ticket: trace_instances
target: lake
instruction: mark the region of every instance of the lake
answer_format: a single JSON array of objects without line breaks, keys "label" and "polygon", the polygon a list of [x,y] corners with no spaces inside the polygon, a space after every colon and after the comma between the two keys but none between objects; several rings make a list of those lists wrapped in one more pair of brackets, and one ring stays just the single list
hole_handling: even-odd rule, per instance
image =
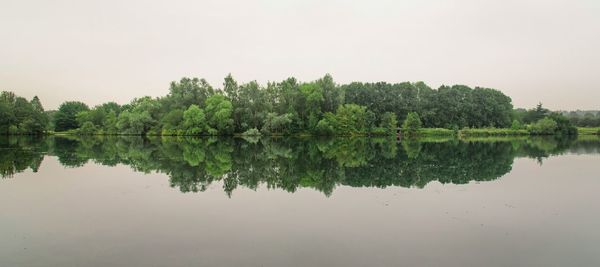
[{"label": "lake", "polygon": [[600,137],[564,138],[503,138],[462,141],[458,140],[397,141],[392,138],[166,138],[116,137],[56,137],[41,138],[0,136],[0,266],[600,266]]}]

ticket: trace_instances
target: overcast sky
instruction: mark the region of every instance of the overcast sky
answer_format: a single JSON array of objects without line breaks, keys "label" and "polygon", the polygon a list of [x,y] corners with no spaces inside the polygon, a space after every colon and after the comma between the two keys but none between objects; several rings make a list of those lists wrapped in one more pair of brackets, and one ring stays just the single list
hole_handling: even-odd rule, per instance
[{"label": "overcast sky", "polygon": [[516,107],[531,107],[540,101],[552,109],[600,109],[600,0],[507,0],[487,1],[483,0],[341,1],[326,0],[198,1],[112,1],[62,1],[0,0],[0,90],[9,90],[28,98],[38,95],[47,109],[53,109],[66,100],[80,100],[92,105],[110,101],[126,103],[135,97],[144,95],[159,96],[167,94],[169,82],[185,76],[206,78],[214,87],[221,87],[224,75],[231,72],[238,81],[279,81],[292,75],[302,81],[314,80],[329,72],[339,84],[357,81],[423,81],[435,88],[443,84],[459,84],[496,88],[511,96]]}]

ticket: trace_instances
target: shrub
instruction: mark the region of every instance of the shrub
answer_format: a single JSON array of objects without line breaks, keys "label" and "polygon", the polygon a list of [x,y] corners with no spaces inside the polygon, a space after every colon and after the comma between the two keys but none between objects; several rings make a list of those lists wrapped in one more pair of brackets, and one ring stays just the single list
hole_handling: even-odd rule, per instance
[{"label": "shrub", "polygon": [[529,131],[531,134],[540,135],[550,135],[554,134],[557,129],[558,125],[557,122],[550,118],[546,117],[537,121],[537,122],[531,125],[530,124]]}]

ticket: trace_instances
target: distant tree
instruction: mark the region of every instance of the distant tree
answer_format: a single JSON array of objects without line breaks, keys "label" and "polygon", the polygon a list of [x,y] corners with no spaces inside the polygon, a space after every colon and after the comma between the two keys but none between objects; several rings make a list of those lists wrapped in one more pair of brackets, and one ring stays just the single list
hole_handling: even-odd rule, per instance
[{"label": "distant tree", "polygon": [[422,124],[418,114],[415,112],[409,112],[402,126],[403,132],[406,135],[410,137],[417,136],[422,126]]},{"label": "distant tree", "polygon": [[550,114],[549,110],[543,107],[542,103],[539,103],[535,108],[527,111],[523,118],[523,122],[528,124],[531,123],[536,122]]},{"label": "distant tree", "polygon": [[554,133],[554,134],[563,135],[577,135],[577,129],[576,127],[572,125],[568,118],[559,113],[553,112],[547,117],[549,118],[556,122],[556,129]]},{"label": "distant tree", "polygon": [[387,112],[383,114],[381,118],[380,127],[385,129],[389,132],[394,133],[396,132],[397,125],[398,123],[395,114],[391,112]]},{"label": "distant tree", "polygon": [[89,110],[89,107],[85,104],[81,102],[75,101],[67,101],[60,105],[59,109],[57,111],[54,115],[54,119],[55,131],[64,131],[78,128],[79,124],[76,117],[78,113]]},{"label": "distant tree", "polygon": [[236,132],[243,132],[252,128],[262,128],[262,125],[268,113],[271,108],[269,104],[267,95],[265,90],[262,90],[259,84],[255,81],[239,86],[237,101],[234,105],[234,111],[233,115],[236,128],[235,129]]},{"label": "distant tree", "polygon": [[117,116],[115,111],[113,110],[111,110],[107,115],[105,121],[104,130],[106,134],[117,134]]},{"label": "distant tree", "polygon": [[239,98],[239,89],[238,84],[230,73],[224,78],[223,90],[229,99],[234,102],[237,102]]},{"label": "distant tree", "polygon": [[361,106],[354,104],[345,104],[338,107],[335,115],[337,124],[336,131],[339,134],[345,135],[350,134],[357,134],[364,133],[366,129],[366,107]]},{"label": "distant tree", "polygon": [[300,103],[302,103],[299,109],[300,118],[304,129],[310,131],[314,130],[322,114],[321,106],[322,106],[324,100],[322,88],[314,83],[303,83],[299,88],[301,94],[301,98]]},{"label": "distant tree", "polygon": [[207,98],[214,94],[214,90],[210,84],[204,79],[183,77],[179,82],[171,82],[168,95],[162,101],[168,110],[177,109],[187,109],[190,105],[195,104],[202,107]]},{"label": "distant tree", "polygon": [[186,135],[199,135],[205,132],[206,127],[207,127],[205,115],[202,109],[201,109],[196,105],[191,105],[183,114],[183,125]]},{"label": "distant tree", "polygon": [[176,135],[178,130],[182,129],[184,111],[180,109],[175,109],[170,111],[165,115],[163,116],[161,120],[162,128],[162,134],[165,135]]},{"label": "distant tree", "polygon": [[206,107],[205,111],[209,129],[209,134],[231,134],[233,131],[233,118],[232,120],[233,107],[232,103],[223,95],[216,94],[206,99]]},{"label": "distant tree", "polygon": [[319,121],[316,127],[315,132],[320,135],[327,136],[339,134],[337,135],[346,135],[350,133],[346,132],[341,132],[341,130],[339,130],[339,126],[336,115],[330,112],[328,112],[324,114],[324,118]]},{"label": "distant tree", "polygon": [[326,74],[324,77],[316,81],[315,84],[319,87],[322,93],[323,97],[321,109],[321,112],[332,112],[336,111],[337,107],[344,103],[344,93],[342,89],[338,86],[337,86],[333,80],[333,78],[330,74]]},{"label": "distant tree", "polygon": [[277,115],[277,113],[268,113],[263,124],[262,132],[267,133],[287,133],[292,122],[292,114],[287,114]]}]

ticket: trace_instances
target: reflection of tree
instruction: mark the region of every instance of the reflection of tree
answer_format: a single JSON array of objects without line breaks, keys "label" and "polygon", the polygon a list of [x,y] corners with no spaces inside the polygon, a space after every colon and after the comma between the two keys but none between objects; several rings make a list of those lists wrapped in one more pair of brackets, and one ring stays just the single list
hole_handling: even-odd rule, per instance
[{"label": "reflection of tree", "polygon": [[43,155],[42,153],[46,147],[46,143],[41,139],[35,137],[19,136],[8,137],[0,138],[0,177],[5,178],[13,177],[14,174],[30,169],[34,172],[37,172],[43,159]]},{"label": "reflection of tree", "polygon": [[385,187],[389,186],[422,187],[432,181],[444,183],[464,184],[473,181],[488,181],[496,179],[510,171],[515,157],[523,156],[541,159],[570,150],[581,153],[594,146],[596,154],[600,149],[600,139],[579,141],[569,139],[529,139],[477,142],[423,142],[411,141],[398,144],[394,138],[345,138],[331,139],[261,138],[248,142],[243,139],[218,138],[156,137],[150,139],[139,137],[117,137],[106,136],[81,138],[71,137],[49,137],[44,139],[22,138],[0,138],[0,176],[9,177],[28,168],[37,170],[45,153],[56,156],[61,164],[71,167],[81,166],[89,161],[108,166],[123,164],[143,173],[158,172],[168,175],[171,187],[176,187],[183,192],[193,192],[204,191],[213,182],[222,181],[224,190],[230,197],[238,186],[254,189],[263,184],[270,188],[293,192],[300,188],[311,188],[330,195],[338,184],[356,187]]},{"label": "reflection of tree", "polygon": [[523,156],[537,159],[540,164],[542,163],[543,159],[548,157],[552,155],[556,155],[564,153],[570,147],[576,143],[576,137],[571,136],[561,137],[550,136],[546,137],[535,137],[529,138],[525,140],[520,145],[520,156]]}]

